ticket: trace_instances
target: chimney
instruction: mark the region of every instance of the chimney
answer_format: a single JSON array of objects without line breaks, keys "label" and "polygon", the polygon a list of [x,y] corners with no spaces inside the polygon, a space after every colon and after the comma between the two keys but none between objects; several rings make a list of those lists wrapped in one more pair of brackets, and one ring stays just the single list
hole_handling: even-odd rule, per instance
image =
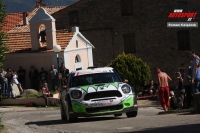
[{"label": "chimney", "polygon": [[46,5],[42,3],[42,0],[39,0],[39,2],[36,1],[35,6],[36,8],[41,7],[46,7]]},{"label": "chimney", "polygon": [[28,17],[27,12],[23,12],[23,25],[27,25],[28,24],[28,20],[27,17],[27,15]]},{"label": "chimney", "polygon": [[79,27],[72,27],[72,32],[79,32]]},{"label": "chimney", "polygon": [[35,5],[36,8],[40,7],[40,2],[36,2]]}]

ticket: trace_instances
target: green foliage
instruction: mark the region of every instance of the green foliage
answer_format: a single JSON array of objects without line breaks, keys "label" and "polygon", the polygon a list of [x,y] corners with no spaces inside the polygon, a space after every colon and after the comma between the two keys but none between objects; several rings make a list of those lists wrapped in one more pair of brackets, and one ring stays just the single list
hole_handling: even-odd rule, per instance
[{"label": "green foliage", "polygon": [[132,54],[127,54],[123,53],[119,55],[107,66],[113,67],[118,73],[122,79],[122,80],[127,79],[128,79],[128,83],[135,88],[136,92],[138,92],[144,80],[147,81],[149,81],[151,78],[151,71],[149,66],[139,58],[137,58]]},{"label": "green foliage", "polygon": [[1,118],[0,120],[0,132],[4,129],[4,125],[1,124]]},{"label": "green foliage", "polygon": [[0,67],[1,69],[3,65],[3,61],[5,61],[5,52],[9,50],[8,49],[3,43],[3,41],[6,37],[6,34],[2,31],[2,27],[4,23],[5,17],[6,16],[5,7],[1,0],[0,1]]}]

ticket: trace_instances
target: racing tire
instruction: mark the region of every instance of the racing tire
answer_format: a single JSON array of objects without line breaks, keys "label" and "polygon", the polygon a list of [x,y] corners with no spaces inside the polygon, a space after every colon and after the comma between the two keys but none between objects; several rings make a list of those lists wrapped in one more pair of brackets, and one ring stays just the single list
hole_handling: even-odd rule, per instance
[{"label": "racing tire", "polygon": [[78,117],[71,116],[69,113],[69,112],[71,109],[71,108],[68,103],[68,101],[64,101],[66,102],[66,107],[65,112],[66,116],[67,120],[66,118],[67,122],[76,122],[78,119]]},{"label": "racing tire", "polygon": [[71,107],[69,105],[67,100],[66,102],[66,94],[67,94],[66,90],[62,90],[61,93],[61,100],[60,98],[61,102],[61,108],[60,106],[61,112],[61,118],[62,120],[66,120],[68,122],[76,122],[78,119],[78,117],[76,117],[70,116],[69,112],[72,111]]},{"label": "racing tire", "polygon": [[67,93],[66,90],[62,90],[60,94],[60,107],[61,119],[63,120],[67,120],[66,114],[64,109],[63,106],[66,94]]},{"label": "racing tire", "polygon": [[62,103],[60,102],[61,103],[60,107],[61,115],[61,120],[67,120],[66,114],[63,112],[65,112],[62,106]]},{"label": "racing tire", "polygon": [[114,114],[115,118],[116,117],[122,116],[122,113],[118,113],[120,114]]},{"label": "racing tire", "polygon": [[128,118],[135,117],[137,116],[137,111],[130,111],[132,112],[127,112],[126,115]]}]

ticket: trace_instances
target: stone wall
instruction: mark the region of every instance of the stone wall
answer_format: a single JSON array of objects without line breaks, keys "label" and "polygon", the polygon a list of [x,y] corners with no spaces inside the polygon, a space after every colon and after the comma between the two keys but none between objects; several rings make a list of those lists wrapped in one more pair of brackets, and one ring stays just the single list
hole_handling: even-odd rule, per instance
[{"label": "stone wall", "polygon": [[[93,44],[95,48],[93,52],[94,58],[94,65],[99,66],[104,66],[106,65],[119,54],[123,52],[124,46],[123,38],[123,34],[135,33],[135,37],[137,52],[133,54],[145,61],[151,68],[153,73],[153,69],[156,65],[161,68],[161,70],[165,71],[172,77],[174,72],[177,71],[181,63],[185,63],[188,64],[190,60],[188,57],[188,51],[179,51],[178,46],[177,31],[184,28],[167,28],[167,22],[171,21],[168,18],[168,14],[178,8],[177,5],[177,0],[172,1],[160,0],[133,0],[133,6],[134,14],[131,16],[121,16],[120,0],[99,0],[82,0],[52,15],[56,20],[56,30],[65,29],[71,29],[69,21],[69,17],[68,12],[74,10],[79,10],[79,24],[80,30],[87,39]],[[199,55],[198,51],[200,48],[200,39],[199,41],[200,33],[199,28],[188,28],[190,32],[190,42],[191,48],[196,50]],[[199,21],[200,9],[198,0],[187,0],[189,3],[188,7],[190,11],[198,11],[197,17],[195,21]],[[155,79],[155,76],[152,77]],[[172,20],[175,21],[179,20]]]}]

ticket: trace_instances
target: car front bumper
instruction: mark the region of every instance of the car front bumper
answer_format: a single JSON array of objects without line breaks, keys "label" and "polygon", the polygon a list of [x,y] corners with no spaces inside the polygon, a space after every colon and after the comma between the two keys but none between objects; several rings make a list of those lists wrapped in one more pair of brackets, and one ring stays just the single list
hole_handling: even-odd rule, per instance
[{"label": "car front bumper", "polygon": [[109,115],[118,114],[123,113],[135,111],[138,111],[138,109],[137,105],[134,105],[134,106],[126,108],[123,109],[119,111],[107,112],[103,112],[99,113],[89,114],[84,112],[80,113],[74,112],[70,112],[71,117],[89,117],[94,116]]},{"label": "car front bumper", "polygon": [[[127,112],[136,111],[138,110],[137,103],[133,95],[129,95],[131,96],[125,97],[127,98],[122,101],[117,101],[120,103],[116,104],[113,104],[104,106],[100,106],[96,105],[91,107],[91,104],[87,104],[83,102],[79,103],[81,102],[72,101],[72,112],[71,110],[70,115],[79,116],[77,117],[92,116],[104,115],[113,114],[125,113]],[[114,99],[112,102],[113,103],[115,103]]]}]

